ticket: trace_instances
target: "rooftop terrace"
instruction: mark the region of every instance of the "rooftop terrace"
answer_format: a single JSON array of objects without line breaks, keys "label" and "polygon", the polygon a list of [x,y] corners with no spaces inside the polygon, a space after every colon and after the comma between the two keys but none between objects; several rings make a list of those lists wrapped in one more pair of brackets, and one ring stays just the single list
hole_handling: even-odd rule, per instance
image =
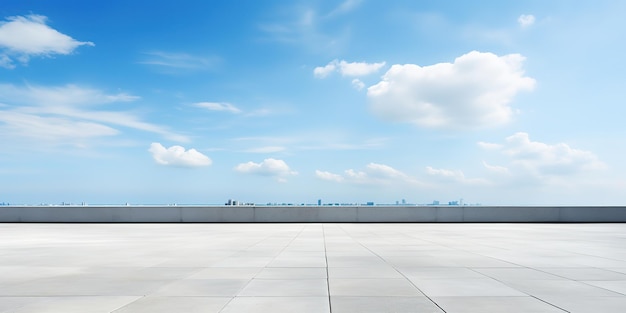
[{"label": "rooftop terrace", "polygon": [[623,312],[626,307],[626,224],[365,224],[262,224],[41,224],[11,223],[0,225],[0,312],[305,312]]}]

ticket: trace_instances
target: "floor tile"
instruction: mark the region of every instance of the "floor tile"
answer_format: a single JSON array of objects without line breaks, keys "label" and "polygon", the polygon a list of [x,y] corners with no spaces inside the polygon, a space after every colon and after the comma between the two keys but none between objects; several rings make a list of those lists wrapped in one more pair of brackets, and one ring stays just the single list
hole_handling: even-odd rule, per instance
[{"label": "floor tile", "polygon": [[180,312],[191,313],[217,313],[233,298],[227,297],[191,297],[187,296],[181,297],[172,297],[148,296],[137,300],[113,312],[116,313],[161,313]]},{"label": "floor tile", "polygon": [[121,297],[95,296],[87,296],[85,297],[61,297],[49,298],[43,301],[40,301],[28,304],[14,310],[9,311],[13,313],[56,313],[60,312],[67,313],[108,313],[135,301],[141,297],[119,296]]},{"label": "floor tile", "polygon": [[426,297],[401,297],[397,296],[383,297],[357,297],[333,296],[331,298],[332,312],[335,313],[407,313],[445,313],[441,309]]},{"label": "floor tile", "polygon": [[624,312],[624,308],[626,308],[626,297],[607,297],[579,296],[581,295],[573,296],[566,295],[562,296],[542,296],[540,299],[559,307],[571,313],[585,313]]},{"label": "floor tile", "polygon": [[263,268],[258,267],[254,268],[238,267],[231,268],[215,267],[210,267],[208,268],[204,268],[197,271],[193,274],[188,276],[187,279],[236,279],[249,280],[255,277]]},{"label": "floor tile", "polygon": [[307,279],[303,280],[295,279],[253,279],[237,296],[275,296],[279,297],[294,296],[292,297],[301,296],[313,297],[316,296],[328,296],[328,288],[326,279]]},{"label": "floor tile", "polygon": [[423,296],[407,279],[352,279],[330,278],[329,280],[330,292],[331,296]]},{"label": "floor tile", "polygon": [[565,313],[566,311],[535,298],[531,297],[433,297],[432,300],[436,302],[447,313],[499,313],[503,312],[510,313]]},{"label": "floor tile", "polygon": [[292,313],[296,312],[301,313],[330,313],[330,309],[328,297],[236,297],[229,303],[225,307],[220,313],[247,313],[252,312],[285,313]]},{"label": "floor tile", "polygon": [[585,296],[583,297],[604,296],[608,297],[615,296],[619,296],[620,294],[603,288],[590,285],[583,282],[562,280],[542,280],[524,281],[520,280],[507,282],[508,285],[529,295],[541,298],[543,296]]},{"label": "floor tile", "polygon": [[250,280],[243,279],[187,279],[174,282],[164,286],[154,292],[153,295],[164,296],[215,296],[230,297],[234,296],[248,284]]},{"label": "floor tile", "polygon": [[325,267],[305,268],[298,268],[300,267],[292,268],[293,267],[287,268],[267,267],[269,268],[264,268],[261,272],[257,274],[255,278],[260,279],[285,279],[289,280],[298,279],[327,279],[327,270]]},{"label": "floor tile", "polygon": [[541,268],[539,270],[559,276],[569,279],[574,280],[579,280],[589,281],[596,280],[600,281],[611,280],[626,280],[626,274],[604,269],[596,268]]},{"label": "floor tile", "polygon": [[411,278],[411,281],[425,294],[430,297],[447,296],[458,296],[462,297],[473,296],[525,296],[527,295],[502,283],[488,278],[470,279],[449,279],[427,280],[420,280]]}]

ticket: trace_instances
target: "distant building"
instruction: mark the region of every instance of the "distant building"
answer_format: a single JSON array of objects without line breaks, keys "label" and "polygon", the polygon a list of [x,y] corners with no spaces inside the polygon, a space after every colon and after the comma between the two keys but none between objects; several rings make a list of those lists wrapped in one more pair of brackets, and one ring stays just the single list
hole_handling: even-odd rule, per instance
[{"label": "distant building", "polygon": [[319,206],[323,205],[322,204],[322,200],[320,199],[318,199],[317,204]]},{"label": "distant building", "polygon": [[440,201],[436,200],[434,200],[432,204],[433,205],[440,205]]},{"label": "distant building", "polygon": [[228,200],[225,204],[225,205],[230,206],[235,206],[239,204],[237,200],[229,199]]}]

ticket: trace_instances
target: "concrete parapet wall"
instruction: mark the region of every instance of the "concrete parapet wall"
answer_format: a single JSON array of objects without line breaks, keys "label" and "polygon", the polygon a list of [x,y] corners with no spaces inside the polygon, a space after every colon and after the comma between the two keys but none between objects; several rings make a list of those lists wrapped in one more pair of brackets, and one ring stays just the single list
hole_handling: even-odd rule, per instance
[{"label": "concrete parapet wall", "polygon": [[66,222],[95,223],[121,223],[150,222],[165,223],[194,222],[242,223],[255,222],[341,222],[349,223],[394,222],[626,222],[626,207],[604,207],[582,206],[571,207],[541,206],[117,206],[13,206],[0,208],[0,222],[38,222],[45,223]]}]

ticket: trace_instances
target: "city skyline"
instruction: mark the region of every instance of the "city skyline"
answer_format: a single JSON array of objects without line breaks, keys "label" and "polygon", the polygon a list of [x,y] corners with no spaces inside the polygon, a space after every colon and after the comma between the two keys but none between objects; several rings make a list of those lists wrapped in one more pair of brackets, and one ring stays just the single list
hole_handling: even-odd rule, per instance
[{"label": "city skyline", "polygon": [[184,5],[166,2],[114,1],[98,3],[64,0],[43,2],[7,0],[0,9],[0,197],[0,203],[221,203],[232,197],[255,203],[315,203],[319,198],[339,203],[367,202],[384,203],[404,199],[416,204],[460,199],[486,205],[621,205],[626,183],[626,167],[621,160],[626,151],[623,61],[626,46],[625,3],[618,1],[583,3],[532,1],[521,3],[440,1],[436,2],[347,0],[339,1],[247,1],[243,3],[190,1]]}]

